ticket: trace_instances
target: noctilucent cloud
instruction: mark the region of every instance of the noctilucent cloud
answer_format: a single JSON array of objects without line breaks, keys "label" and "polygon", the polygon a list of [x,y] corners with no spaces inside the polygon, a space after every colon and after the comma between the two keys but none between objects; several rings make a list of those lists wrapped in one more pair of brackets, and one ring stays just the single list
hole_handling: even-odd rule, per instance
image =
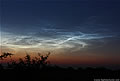
[{"label": "noctilucent cloud", "polygon": [[120,5],[120,1],[118,0],[2,0],[1,2],[0,0],[1,8],[0,13],[1,19],[0,28],[1,26],[0,36],[1,40],[0,40],[2,48],[2,51],[8,51],[12,50],[16,52],[17,51],[21,49],[27,49],[34,52],[35,50],[33,49],[38,49],[41,51],[51,51],[59,54],[56,55],[62,54],[63,57],[67,55],[68,57],[71,56],[82,57],[82,55],[85,57],[93,56],[97,58],[101,57],[103,58],[107,58],[107,63],[112,63],[114,64],[119,60],[120,56]]}]

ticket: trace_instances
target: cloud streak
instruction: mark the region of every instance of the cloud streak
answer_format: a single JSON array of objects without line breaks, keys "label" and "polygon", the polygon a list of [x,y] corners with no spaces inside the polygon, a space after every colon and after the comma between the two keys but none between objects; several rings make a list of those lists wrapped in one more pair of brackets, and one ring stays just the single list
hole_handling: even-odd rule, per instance
[{"label": "cloud streak", "polygon": [[21,48],[45,48],[50,50],[51,49],[65,49],[78,48],[80,48],[76,50],[79,50],[84,49],[88,46],[90,45],[90,40],[97,40],[95,41],[106,38],[112,37],[114,36],[105,35],[107,36],[103,35],[103,36],[98,33],[91,34],[89,33],[85,33],[78,31],[74,32],[66,31],[62,31],[62,29],[51,29],[53,28],[49,29],[44,28],[39,32],[35,32],[29,33],[26,35],[16,35],[11,33],[1,32],[3,33],[2,44],[4,46],[12,47]]}]

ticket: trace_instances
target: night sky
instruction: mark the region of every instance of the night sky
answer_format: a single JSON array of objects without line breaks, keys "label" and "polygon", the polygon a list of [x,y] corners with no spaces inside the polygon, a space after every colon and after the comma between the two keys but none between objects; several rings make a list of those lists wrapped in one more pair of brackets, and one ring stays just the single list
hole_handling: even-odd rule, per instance
[{"label": "night sky", "polygon": [[87,65],[102,66],[110,66],[108,67],[116,66],[114,67],[120,66],[120,62],[119,64],[120,58],[120,1],[118,0],[0,0],[0,14],[1,18],[0,22],[1,29],[0,29],[2,50],[4,52],[11,52],[15,53],[17,57],[23,55],[27,52],[35,55],[36,53],[41,52],[45,53],[50,52],[52,53],[50,57],[51,61],[52,62],[56,64],[74,65],[77,66],[82,65],[89,66]]}]

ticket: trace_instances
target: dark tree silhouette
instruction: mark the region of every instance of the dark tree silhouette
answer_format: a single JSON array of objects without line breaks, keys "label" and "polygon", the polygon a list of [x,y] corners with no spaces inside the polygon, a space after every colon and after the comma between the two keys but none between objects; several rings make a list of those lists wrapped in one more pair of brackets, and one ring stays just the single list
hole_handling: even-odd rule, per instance
[{"label": "dark tree silhouette", "polygon": [[[75,69],[72,67],[66,67],[68,68],[61,67],[54,65],[54,66],[50,64],[49,63],[48,58],[50,54],[50,51],[48,54],[44,55],[43,55],[39,53],[38,52],[38,56],[32,58],[29,54],[25,54],[27,55],[23,58],[21,58],[17,61],[13,60],[10,60],[12,61],[7,63],[7,67],[5,68],[4,68],[1,63],[0,66],[0,81],[19,81],[17,80],[24,81],[94,81],[94,79],[99,78],[119,78],[120,76],[120,70],[111,70],[104,68],[100,68],[100,67],[98,68],[88,67],[84,69],[82,68]],[[10,57],[14,54],[8,53],[4,53],[0,56],[0,60],[4,60],[6,58],[10,56]]]},{"label": "dark tree silhouette", "polygon": [[4,54],[0,55],[0,59],[3,60],[3,59],[8,57],[9,56],[10,57],[14,55],[15,54],[9,53],[2,53]]}]

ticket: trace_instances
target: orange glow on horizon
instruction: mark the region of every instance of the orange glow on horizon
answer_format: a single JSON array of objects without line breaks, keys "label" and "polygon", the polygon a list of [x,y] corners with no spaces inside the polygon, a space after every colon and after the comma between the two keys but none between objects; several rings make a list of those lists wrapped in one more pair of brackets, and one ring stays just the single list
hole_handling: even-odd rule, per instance
[{"label": "orange glow on horizon", "polygon": [[[96,57],[90,56],[92,57],[88,56],[74,56],[64,55],[60,54],[62,55],[58,54],[57,55],[55,54],[51,54],[48,59],[48,62],[49,60],[51,64],[62,65],[78,65],[82,64],[87,65],[95,65],[110,64],[120,64],[116,61],[118,60],[113,59],[109,59],[105,57]],[[16,54],[10,58],[9,56],[7,59],[1,61],[1,63],[4,63],[11,62],[11,59],[17,61],[18,61],[20,57],[21,59],[22,57],[23,61],[26,54],[21,52],[20,54],[20,52]],[[31,58],[37,57],[38,56],[37,53],[32,54],[34,53],[32,53],[28,54],[32,57]],[[44,54],[45,55],[48,53]]]},{"label": "orange glow on horizon", "polygon": [[[58,50],[59,51],[51,52],[51,54],[48,58],[48,60],[49,60],[51,64],[62,65],[62,64],[65,65],[78,65],[82,64],[91,65],[95,65],[99,64],[97,65],[102,64],[100,65],[105,64],[119,64],[117,59],[113,57],[108,57],[96,55],[87,55],[82,53],[82,55],[80,54],[71,54],[73,55],[69,54],[71,55],[65,53]],[[35,51],[35,52],[31,50],[32,51],[27,52],[29,51],[26,52],[26,51],[22,49],[22,50],[13,51],[5,49],[3,50],[2,51],[2,52],[6,52],[4,51],[14,54],[16,54],[11,57],[13,58],[8,58],[4,60],[1,61],[1,63],[4,63],[12,61],[10,60],[12,59],[18,61],[20,57],[21,58],[24,59],[25,55],[28,54],[33,58],[38,56],[38,53],[41,53],[41,55],[45,55],[49,52],[45,52],[43,51],[39,52]],[[0,50],[1,52],[1,48]]]}]

